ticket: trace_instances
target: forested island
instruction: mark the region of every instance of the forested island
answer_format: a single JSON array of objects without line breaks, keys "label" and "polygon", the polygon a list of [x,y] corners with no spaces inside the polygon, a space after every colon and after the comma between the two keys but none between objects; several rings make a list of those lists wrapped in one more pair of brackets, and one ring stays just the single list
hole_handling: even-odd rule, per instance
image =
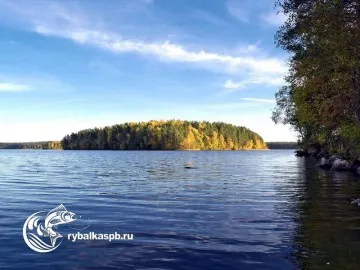
[{"label": "forested island", "polygon": [[286,22],[279,30],[276,36],[278,45],[290,53],[289,66],[289,71],[286,77],[286,84],[276,93],[277,106],[273,113],[273,120],[278,123],[290,124],[300,135],[301,147],[305,150],[311,148],[317,157],[337,156],[343,159],[336,163],[347,164],[344,160],[351,161],[354,165],[360,157],[360,2],[356,0],[281,0],[278,4],[287,18]]},{"label": "forested island", "polygon": [[246,128],[220,122],[211,123],[209,122],[171,120],[169,121],[155,121],[119,124],[102,128],[87,129],[65,136],[61,141],[62,148],[65,150],[237,150],[268,149],[262,138],[256,133]]}]

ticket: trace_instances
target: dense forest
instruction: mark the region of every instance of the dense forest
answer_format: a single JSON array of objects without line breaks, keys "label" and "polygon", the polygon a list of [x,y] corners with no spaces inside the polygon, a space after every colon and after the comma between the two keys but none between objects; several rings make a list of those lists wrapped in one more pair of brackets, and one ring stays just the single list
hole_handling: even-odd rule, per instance
[{"label": "dense forest", "polygon": [[298,143],[296,142],[266,142],[267,147],[270,149],[297,149],[298,147]]},{"label": "dense forest", "polygon": [[282,0],[277,3],[287,17],[287,21],[279,30],[276,35],[277,44],[290,53],[289,66],[290,68],[286,78],[286,85],[279,90],[276,95],[277,105],[273,113],[273,121],[289,124],[299,133],[299,137],[302,147],[305,148],[316,145],[330,153],[337,153],[349,159],[360,157],[360,1],[356,0]]},{"label": "dense forest", "polygon": [[43,142],[32,142],[12,143],[0,143],[0,149],[46,149],[53,150],[58,149],[62,149],[61,144],[59,141],[45,141]]},{"label": "dense forest", "polygon": [[219,122],[214,123],[206,122],[188,121],[172,120],[170,121],[154,121],[134,123],[126,123],[103,128],[98,128],[83,130],[64,137],[61,142],[62,146],[64,150],[174,150],[178,149],[187,150],[236,150],[267,149],[266,145],[263,140],[259,135],[244,127],[240,127]]}]

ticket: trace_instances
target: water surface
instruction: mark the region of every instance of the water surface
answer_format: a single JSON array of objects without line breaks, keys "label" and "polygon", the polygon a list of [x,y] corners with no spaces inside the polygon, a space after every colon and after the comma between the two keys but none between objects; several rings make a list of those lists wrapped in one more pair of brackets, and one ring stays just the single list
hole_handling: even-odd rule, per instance
[{"label": "water surface", "polygon": [[[243,269],[357,269],[360,264],[360,232],[359,207],[350,204],[351,199],[359,197],[359,185],[351,174],[326,172],[314,168],[314,161],[294,157],[293,151],[285,150],[233,152],[169,151],[48,151],[1,150],[0,158],[0,266],[9,269]],[[91,219],[90,227],[85,230],[100,233],[134,233],[134,240],[124,242],[92,241],[72,242],[64,239],[59,248],[50,253],[36,253],[27,247],[22,236],[22,227],[28,216],[39,211],[48,211],[62,203],[79,216]],[[60,225],[57,230],[64,235],[68,232],[75,232],[72,226]],[[190,164],[194,167],[190,169],[184,168]]]}]

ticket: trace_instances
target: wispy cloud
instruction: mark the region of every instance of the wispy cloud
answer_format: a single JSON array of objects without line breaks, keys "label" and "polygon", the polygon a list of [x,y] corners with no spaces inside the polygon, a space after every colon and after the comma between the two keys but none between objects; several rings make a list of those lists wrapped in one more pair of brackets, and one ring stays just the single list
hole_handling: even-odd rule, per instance
[{"label": "wispy cloud", "polygon": [[0,92],[21,92],[28,91],[32,89],[32,87],[28,85],[15,83],[9,82],[5,82],[1,83],[0,81]]},{"label": "wispy cloud", "polygon": [[25,92],[29,91],[44,92],[60,92],[64,93],[73,91],[74,89],[73,87],[60,79],[60,78],[42,72],[10,73],[6,72],[0,74],[0,92]]},{"label": "wispy cloud", "polygon": [[249,17],[249,11],[246,9],[244,4],[243,1],[233,0],[231,0],[227,2],[227,7],[229,14],[238,20],[245,23],[248,23],[250,18]]},{"label": "wispy cloud", "polygon": [[262,50],[259,46],[260,42],[256,42],[255,44],[240,44],[240,45],[236,47],[235,52],[241,55],[245,54],[248,55],[253,55],[255,54],[260,55],[261,52],[262,54]]},{"label": "wispy cloud", "polygon": [[240,89],[245,87],[247,85],[242,82],[235,82],[229,79],[230,80],[226,80],[226,82],[224,84],[224,88],[233,90],[234,89]]},{"label": "wispy cloud", "polygon": [[49,8],[45,12],[33,11],[31,6],[25,9],[10,3],[12,12],[16,13],[26,24],[25,28],[30,26],[30,30],[42,35],[68,39],[79,44],[91,46],[117,54],[131,53],[154,58],[159,61],[181,63],[186,63],[198,68],[202,68],[217,72],[232,74],[247,74],[256,72],[265,75],[282,74],[286,72],[286,68],[283,59],[261,55],[254,55],[253,50],[249,53],[233,51],[230,53],[219,52],[204,48],[200,45],[190,47],[186,45],[170,41],[168,38],[162,40],[158,38],[156,40],[127,38],[116,32],[108,30],[102,23],[95,20],[91,20],[77,9],[67,10],[65,7],[58,4],[49,4]]},{"label": "wispy cloud", "polygon": [[36,32],[43,35],[60,37],[70,39],[80,44],[86,44],[98,47],[102,49],[116,53],[135,53],[145,55],[154,56],[163,61],[204,64],[212,64],[217,66],[221,71],[229,73],[237,73],[246,69],[259,72],[274,74],[283,74],[286,70],[282,60],[274,58],[260,58],[245,56],[237,56],[215,53],[217,52],[208,52],[204,50],[190,50],[179,44],[172,43],[171,41],[155,42],[148,42],[124,39],[119,35],[115,33],[98,31],[89,29],[55,29],[51,27],[43,25],[38,25],[34,28]]},{"label": "wispy cloud", "polygon": [[[209,104],[204,106],[200,106],[203,110],[213,110],[217,111],[222,110],[227,110],[245,108],[254,107],[258,106],[256,103],[252,102],[228,102],[226,103],[221,103]],[[197,106],[198,109],[200,107],[198,106]]]},{"label": "wispy cloud", "polygon": [[284,13],[280,12],[274,11],[273,12],[267,13],[262,15],[262,19],[268,24],[275,26],[280,26],[285,23],[286,19],[287,21],[287,17]]},{"label": "wispy cloud", "polygon": [[223,86],[224,88],[232,91],[239,90],[240,90],[250,85],[258,84],[265,85],[276,86],[280,86],[284,84],[284,81],[282,76],[274,76],[272,77],[268,76],[264,76],[262,77],[256,77],[249,79],[241,81],[234,81],[230,79],[226,80]]},{"label": "wispy cloud", "polygon": [[196,10],[192,12],[191,16],[205,22],[222,27],[230,27],[231,25],[221,18],[220,18],[214,14],[203,10]]},{"label": "wispy cloud", "polygon": [[[30,30],[44,36],[54,37],[67,39],[81,45],[91,46],[106,51],[116,54],[136,54],[159,61],[170,63],[182,63],[192,67],[205,69],[213,72],[233,75],[243,78],[251,78],[241,81],[235,81],[229,80],[225,82],[224,88],[234,90],[241,89],[252,84],[260,84],[277,85],[281,84],[281,77],[285,74],[287,70],[284,59],[276,57],[270,57],[257,46],[260,44],[252,45],[242,46],[232,50],[214,50],[196,45],[191,46],[171,41],[167,38],[162,40],[156,37],[156,40],[127,38],[116,31],[108,30],[104,25],[95,20],[91,20],[84,14],[77,9],[68,9],[58,4],[51,4],[45,13],[32,10],[31,6],[23,9],[14,4],[11,4],[11,11],[19,14],[22,20],[26,22],[26,27],[30,26]],[[245,10],[237,1],[231,0],[227,2],[229,11],[237,15],[241,14],[241,10]],[[140,0],[144,3],[145,0]]]},{"label": "wispy cloud", "polygon": [[242,100],[256,103],[269,103],[273,104],[277,102],[273,99],[269,99],[257,98],[241,98]]}]

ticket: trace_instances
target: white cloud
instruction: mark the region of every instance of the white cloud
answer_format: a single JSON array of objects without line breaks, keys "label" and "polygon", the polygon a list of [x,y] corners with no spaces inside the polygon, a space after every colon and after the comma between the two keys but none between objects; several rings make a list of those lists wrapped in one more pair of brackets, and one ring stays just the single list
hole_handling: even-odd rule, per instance
[{"label": "white cloud", "polygon": [[28,72],[26,73],[4,73],[0,74],[0,92],[24,92],[29,91],[63,92],[69,92],[74,90],[74,88],[56,77],[45,73],[39,72]]},{"label": "white cloud", "polygon": [[0,82],[0,92],[20,92],[27,91],[31,90],[31,86],[25,85],[26,84],[11,83],[7,82],[3,83]]},{"label": "white cloud", "polygon": [[240,90],[250,85],[257,84],[267,85],[274,86],[280,86],[284,84],[284,81],[282,76],[278,76],[274,75],[276,76],[269,76],[255,77],[245,80],[236,82],[230,79],[226,80],[223,86],[226,89],[228,89],[232,91],[239,90]]},{"label": "white cloud", "polygon": [[[81,11],[87,8],[76,8],[78,5],[65,3],[72,8],[66,9],[58,5],[53,6],[53,1],[37,3],[26,1],[21,2],[15,1],[0,1],[0,15],[4,15],[1,20],[7,19],[18,27],[36,32],[41,35],[67,39],[77,43],[90,46],[116,54],[132,53],[172,63],[182,63],[218,72],[235,75],[234,78],[253,78],[244,81],[248,84],[275,80],[283,75],[286,71],[284,60],[276,57],[268,57],[266,53],[258,54],[259,47],[249,47],[245,50],[240,48],[239,51],[229,50],[213,50],[208,47],[195,47],[173,42],[168,40],[159,38],[149,39],[149,35],[143,39],[137,37],[137,33],[135,27],[133,35],[126,35],[126,30],[118,30],[127,27],[126,20],[122,20],[126,26],[119,24],[115,30],[107,28],[105,22],[98,18],[99,13],[95,12],[86,17]],[[254,107],[255,100],[243,100],[243,102],[236,102],[228,104],[209,104],[208,109],[214,108],[213,113],[209,115],[209,111],[199,110],[198,103],[195,107],[195,113],[185,106],[181,106],[183,111],[171,109],[157,113],[152,110],[135,117],[133,113],[125,114],[121,117],[105,118],[96,120],[92,119],[54,119],[47,121],[22,121],[0,122],[2,127],[10,132],[0,134],[0,140],[5,141],[9,139],[18,141],[60,139],[63,135],[80,129],[124,122],[157,119],[162,119],[166,114],[169,118],[194,119],[195,114],[199,120],[204,119],[211,121],[223,121],[247,126],[262,135],[268,134],[272,132],[274,137],[270,140],[283,140],[280,135],[289,136],[285,127],[274,128],[274,124],[270,120],[270,114],[265,114],[252,119],[252,113],[234,114],[232,109],[228,114],[218,113],[218,109],[249,107]],[[229,11],[240,20],[249,21],[249,14],[238,6],[234,8],[229,6]],[[231,81],[233,88],[237,83],[241,88],[241,81]],[[38,84],[31,82],[31,86],[38,88]],[[28,129],[30,133],[16,132]],[[107,18],[103,18],[107,23],[112,22]],[[95,62],[94,67],[100,67]]]},{"label": "white cloud", "polygon": [[256,103],[269,103],[274,104],[277,102],[273,99],[269,99],[255,98],[241,98],[242,100]]},{"label": "white cloud", "polygon": [[[25,27],[42,35],[63,38],[71,40],[79,44],[93,46],[116,54],[133,53],[153,57],[161,61],[181,63],[186,63],[216,72],[231,74],[241,74],[246,75],[250,73],[256,73],[262,76],[269,74],[282,74],[286,73],[285,60],[275,57],[270,57],[264,54],[254,54],[255,50],[260,50],[255,46],[248,46],[245,51],[232,50],[232,53],[221,53],[202,48],[199,46],[190,48],[187,46],[167,40],[157,40],[126,38],[115,31],[109,31],[101,21],[92,19],[82,13],[78,7],[67,9],[56,2],[53,4],[39,5],[35,7],[27,5],[24,1],[25,8],[16,5],[11,2],[7,2],[10,7],[10,11],[14,13],[23,22]],[[236,4],[239,1],[230,1],[228,4],[230,9],[239,11],[240,7]]]},{"label": "white cloud", "polygon": [[258,42],[254,44],[243,45],[237,46],[235,50],[236,52],[237,53],[241,55],[243,54],[252,55],[256,54],[260,55],[262,53],[262,49],[260,48],[259,47],[260,42]]},{"label": "white cloud", "polygon": [[267,23],[274,26],[280,26],[284,24],[287,19],[287,17],[284,13],[280,12],[279,12],[273,11],[275,12],[272,12],[265,14],[262,15],[262,19]]},{"label": "white cloud", "polygon": [[245,56],[235,56],[210,52],[203,50],[196,51],[185,49],[182,45],[173,43],[169,41],[157,42],[149,42],[130,40],[124,39],[120,36],[114,33],[82,29],[78,30],[74,29],[56,29],[41,25],[38,25],[35,30],[38,33],[43,35],[54,36],[70,39],[80,44],[87,44],[116,53],[138,53],[138,54],[154,56],[163,61],[204,64],[212,64],[222,71],[228,73],[235,73],[247,70],[273,74],[283,74],[286,70],[284,62],[276,58],[260,58]]},{"label": "white cloud", "polygon": [[240,89],[244,87],[245,85],[244,83],[240,82],[235,82],[229,79],[229,80],[226,81],[224,85],[224,88],[233,90],[234,89]]}]

